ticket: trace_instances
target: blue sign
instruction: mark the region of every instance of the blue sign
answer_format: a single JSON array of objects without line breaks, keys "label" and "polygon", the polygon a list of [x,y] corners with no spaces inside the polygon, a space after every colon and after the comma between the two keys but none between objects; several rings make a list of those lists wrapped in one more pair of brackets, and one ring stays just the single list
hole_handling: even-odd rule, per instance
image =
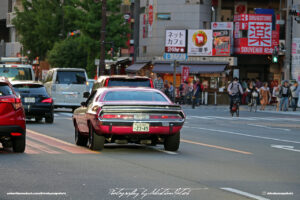
[{"label": "blue sign", "polygon": [[169,61],[172,60],[172,61],[175,60],[179,61],[183,61],[187,60],[188,57],[186,53],[164,53],[164,59]]}]

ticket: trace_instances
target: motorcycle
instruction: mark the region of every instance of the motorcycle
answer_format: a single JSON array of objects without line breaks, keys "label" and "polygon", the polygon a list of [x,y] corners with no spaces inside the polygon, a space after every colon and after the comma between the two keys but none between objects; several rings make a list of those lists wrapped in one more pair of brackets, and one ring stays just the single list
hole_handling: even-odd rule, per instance
[{"label": "motorcycle", "polygon": [[236,114],[236,116],[239,117],[239,109],[240,99],[239,95],[236,95],[232,97],[232,100],[233,104],[231,109],[230,111],[233,118],[234,114],[235,112]]}]

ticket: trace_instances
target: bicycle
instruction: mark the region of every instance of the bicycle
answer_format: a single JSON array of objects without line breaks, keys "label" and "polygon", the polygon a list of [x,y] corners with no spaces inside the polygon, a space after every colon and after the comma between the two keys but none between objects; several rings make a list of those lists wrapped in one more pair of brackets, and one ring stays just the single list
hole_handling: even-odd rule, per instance
[{"label": "bicycle", "polygon": [[258,111],[257,110],[257,101],[258,93],[255,91],[254,90],[251,94],[251,97],[249,105],[248,103],[249,109],[249,111],[252,112],[252,108],[254,108],[254,112]]},{"label": "bicycle", "polygon": [[235,113],[236,113],[236,117],[239,117],[239,111],[240,99],[239,95],[234,95],[236,96],[232,96],[232,103],[233,103],[230,111],[233,118],[234,114]]}]

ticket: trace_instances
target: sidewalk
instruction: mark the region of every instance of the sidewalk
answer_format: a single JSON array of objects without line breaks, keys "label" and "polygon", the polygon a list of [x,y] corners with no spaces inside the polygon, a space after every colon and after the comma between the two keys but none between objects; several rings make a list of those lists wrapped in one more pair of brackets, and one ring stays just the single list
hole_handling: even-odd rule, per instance
[{"label": "sidewalk", "polygon": [[[276,111],[276,106],[268,105],[265,109],[264,111],[259,110],[260,106],[257,107],[257,112],[268,113],[284,114],[293,115],[299,115],[300,117],[300,108],[296,108],[298,109],[296,111],[292,111],[292,107],[291,109],[290,107],[288,111]],[[229,105],[201,105],[196,107],[195,106],[195,110],[200,109],[213,109],[211,110],[218,109],[225,109],[223,110],[229,109]],[[240,108],[241,111],[248,111],[248,106],[246,105],[241,105]],[[191,105],[181,105],[183,109],[192,109]]]}]

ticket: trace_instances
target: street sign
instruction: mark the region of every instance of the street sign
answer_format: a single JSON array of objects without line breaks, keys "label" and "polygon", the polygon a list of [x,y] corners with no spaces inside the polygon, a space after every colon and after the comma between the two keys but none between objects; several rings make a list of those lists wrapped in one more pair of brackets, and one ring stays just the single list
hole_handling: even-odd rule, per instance
[{"label": "street sign", "polygon": [[163,56],[165,60],[171,61],[174,60],[179,61],[183,61],[187,60],[188,57],[186,53],[164,53],[164,56]]}]

